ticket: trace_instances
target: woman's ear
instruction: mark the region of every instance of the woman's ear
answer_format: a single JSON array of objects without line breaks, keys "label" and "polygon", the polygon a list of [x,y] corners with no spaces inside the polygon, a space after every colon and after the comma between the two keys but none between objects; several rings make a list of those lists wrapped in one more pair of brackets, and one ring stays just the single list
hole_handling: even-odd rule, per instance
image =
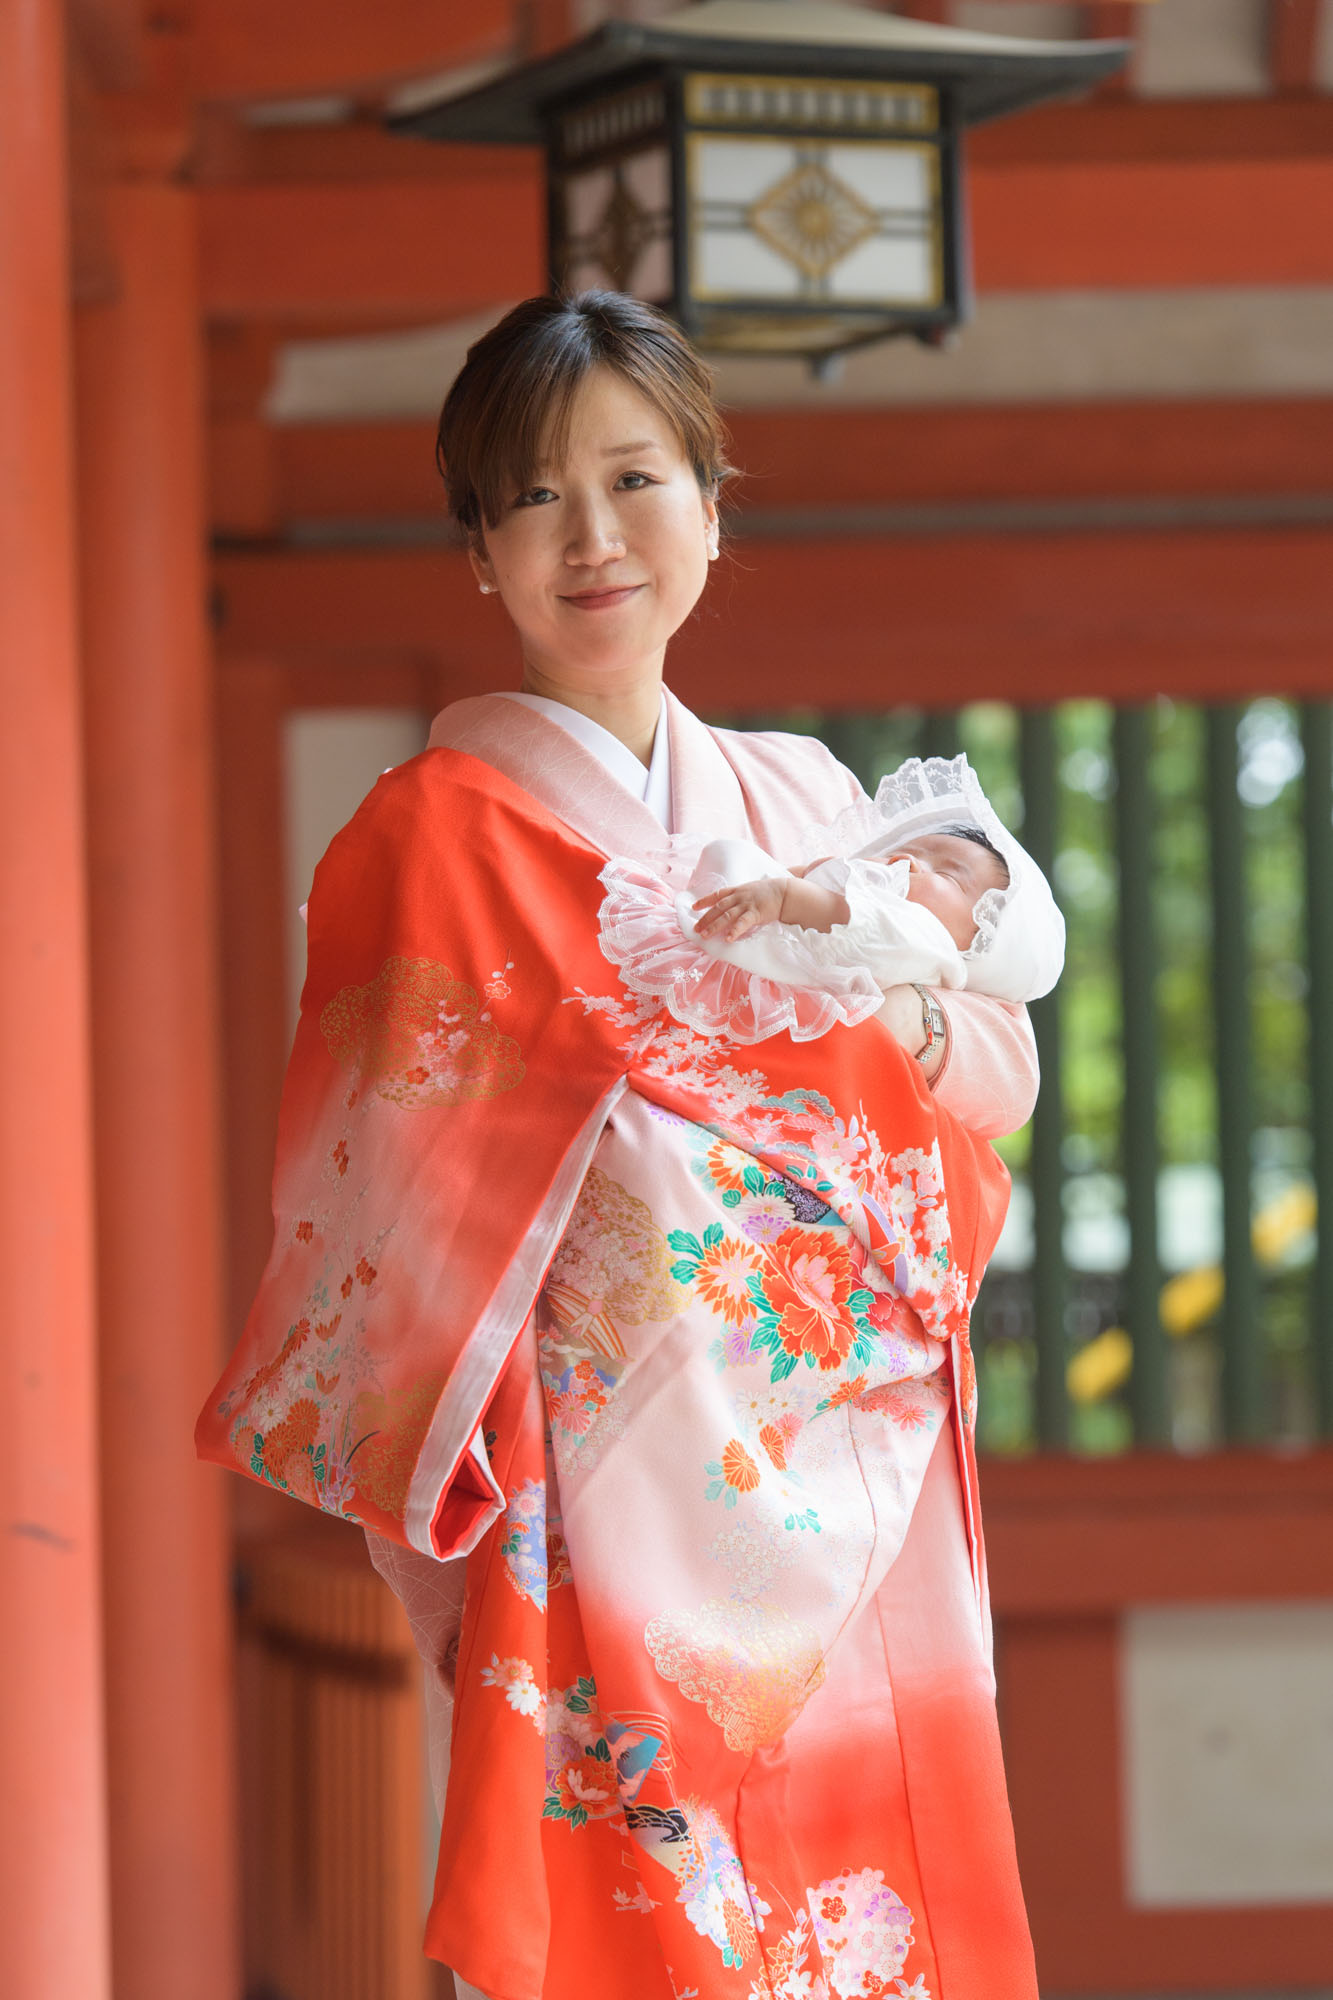
[{"label": "woman's ear", "polygon": [[708,557],[712,560],[716,559],[719,553],[720,521],[716,493],[704,493],[703,500],[703,507]]},{"label": "woman's ear", "polygon": [[468,559],[479,588],[483,594],[496,594],[498,589],[493,567],[480,537],[469,538]]}]

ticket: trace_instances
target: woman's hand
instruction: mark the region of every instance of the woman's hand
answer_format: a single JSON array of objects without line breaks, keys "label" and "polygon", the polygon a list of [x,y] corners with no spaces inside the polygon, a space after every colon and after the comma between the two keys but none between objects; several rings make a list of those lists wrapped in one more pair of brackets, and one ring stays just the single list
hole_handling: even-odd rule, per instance
[{"label": "woman's hand", "polygon": [[[893,1037],[914,1059],[920,1056],[927,1039],[922,1017],[922,999],[913,985],[900,984],[885,990],[884,1004],[877,1016],[888,1028]],[[933,1081],[942,1069],[949,1047],[948,1016],[946,1012],[946,1034],[938,1040],[921,1066],[928,1081]]]}]

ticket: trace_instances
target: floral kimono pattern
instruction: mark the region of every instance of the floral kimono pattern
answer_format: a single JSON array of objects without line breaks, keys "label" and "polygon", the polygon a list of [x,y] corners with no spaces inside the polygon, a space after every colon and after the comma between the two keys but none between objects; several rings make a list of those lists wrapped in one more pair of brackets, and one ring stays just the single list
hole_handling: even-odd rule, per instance
[{"label": "floral kimono pattern", "polygon": [[311,902],[311,969],[282,1113],[272,1261],[240,1347],[199,1422],[203,1452],[387,1536],[422,1563],[468,1555],[447,1808],[426,1948],[495,2000],[863,2000],[1036,2000],[995,1729],[975,1488],[967,1311],[1003,1215],[1004,1175],[988,1148],[937,1108],[917,1071],[874,1022],[798,1046],[784,1035],[745,1050],[693,1033],[615,986],[595,943],[600,853],[508,778],[451,748],[428,753],[384,780],[323,862]]}]

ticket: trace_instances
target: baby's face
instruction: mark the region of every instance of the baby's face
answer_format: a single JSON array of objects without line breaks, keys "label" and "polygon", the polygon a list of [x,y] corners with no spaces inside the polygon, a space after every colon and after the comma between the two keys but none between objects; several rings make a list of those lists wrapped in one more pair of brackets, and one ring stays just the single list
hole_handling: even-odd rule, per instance
[{"label": "baby's face", "polygon": [[969,839],[944,833],[919,836],[880,858],[886,863],[907,858],[911,867],[907,898],[929,909],[941,921],[957,946],[964,951],[974,942],[977,928],[973,912],[978,901],[989,890],[1007,887],[1008,868],[995,854]]}]

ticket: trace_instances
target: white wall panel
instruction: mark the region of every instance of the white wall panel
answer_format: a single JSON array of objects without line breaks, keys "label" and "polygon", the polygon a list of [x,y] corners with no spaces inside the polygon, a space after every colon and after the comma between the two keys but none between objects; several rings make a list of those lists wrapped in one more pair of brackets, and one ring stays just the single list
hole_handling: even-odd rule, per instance
[{"label": "white wall panel", "polygon": [[296,710],[284,720],[285,841],[288,993],[290,1015],[295,1019],[306,965],[305,927],[299,912],[309,893],[315,867],[335,833],[347,822],[383,771],[410,758],[424,748],[429,720],[414,710],[388,709]]},{"label": "white wall panel", "polygon": [[1268,17],[1267,0],[1159,0],[1141,8],[1135,83],[1140,95],[1162,97],[1237,96],[1265,94],[1270,89],[1267,47]]},{"label": "white wall panel", "polygon": [[1333,1603],[1142,1608],[1127,1615],[1121,1637],[1127,1882],[1130,1901],[1144,1908],[1329,1902],[1333,1938]]}]

